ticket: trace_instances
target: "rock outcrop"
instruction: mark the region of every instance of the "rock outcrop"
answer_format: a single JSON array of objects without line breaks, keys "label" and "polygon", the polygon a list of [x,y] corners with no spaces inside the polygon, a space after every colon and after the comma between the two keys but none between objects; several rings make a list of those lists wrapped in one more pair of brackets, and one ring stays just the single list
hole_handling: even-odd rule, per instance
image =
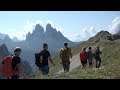
[{"label": "rock outcrop", "polygon": [[[95,35],[95,36],[90,38],[88,41],[96,41],[94,42],[98,41],[103,40],[108,40],[108,36],[111,36],[113,34],[111,34],[107,31],[103,31],[103,30],[99,32]],[[109,38],[110,38],[111,37],[109,37]]]}]

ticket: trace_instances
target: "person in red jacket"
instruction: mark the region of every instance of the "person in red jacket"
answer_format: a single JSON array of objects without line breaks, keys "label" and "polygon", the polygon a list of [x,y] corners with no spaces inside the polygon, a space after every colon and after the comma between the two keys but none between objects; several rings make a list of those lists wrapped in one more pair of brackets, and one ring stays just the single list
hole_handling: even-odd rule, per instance
[{"label": "person in red jacket", "polygon": [[82,48],[84,49],[80,52],[80,58],[82,66],[81,69],[85,68],[85,67],[87,63],[87,55],[86,48]]}]

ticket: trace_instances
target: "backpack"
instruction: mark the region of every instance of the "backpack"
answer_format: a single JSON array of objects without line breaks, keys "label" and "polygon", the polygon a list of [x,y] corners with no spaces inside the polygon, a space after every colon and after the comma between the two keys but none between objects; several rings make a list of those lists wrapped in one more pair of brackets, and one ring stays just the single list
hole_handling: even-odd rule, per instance
[{"label": "backpack", "polygon": [[12,63],[12,58],[15,56],[9,56],[11,55],[4,57],[2,60],[2,68],[1,66],[2,72],[2,76],[5,78],[9,78],[13,76],[13,72]]},{"label": "backpack", "polygon": [[95,58],[99,58],[100,56],[100,54],[102,54],[100,50],[96,50],[94,54]]},{"label": "backpack", "polygon": [[65,49],[62,48],[60,52],[60,58],[64,60],[69,60],[69,48]]},{"label": "backpack", "polygon": [[40,61],[40,55],[43,55],[40,53],[35,53],[35,63],[37,67],[41,68],[42,67],[42,63]]},{"label": "backpack", "polygon": [[87,59],[92,59],[93,58],[93,54],[92,51],[88,51],[87,54]]}]

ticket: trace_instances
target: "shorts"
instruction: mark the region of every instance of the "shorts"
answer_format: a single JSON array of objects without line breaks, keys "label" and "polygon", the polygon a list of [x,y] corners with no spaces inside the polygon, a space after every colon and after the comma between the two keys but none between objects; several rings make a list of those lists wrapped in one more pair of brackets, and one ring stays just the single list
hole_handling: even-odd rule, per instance
[{"label": "shorts", "polygon": [[42,69],[42,74],[44,75],[49,74],[49,66],[47,65],[45,66],[43,66]]},{"label": "shorts", "polygon": [[92,66],[92,62],[88,62],[90,63],[88,64]]},{"label": "shorts", "polygon": [[89,65],[92,65],[92,59],[88,59]]},{"label": "shorts", "polygon": [[81,60],[82,65],[83,65],[87,64],[87,60],[83,60],[85,61]]},{"label": "shorts", "polygon": [[101,58],[100,57],[96,57],[95,60],[101,62]]}]

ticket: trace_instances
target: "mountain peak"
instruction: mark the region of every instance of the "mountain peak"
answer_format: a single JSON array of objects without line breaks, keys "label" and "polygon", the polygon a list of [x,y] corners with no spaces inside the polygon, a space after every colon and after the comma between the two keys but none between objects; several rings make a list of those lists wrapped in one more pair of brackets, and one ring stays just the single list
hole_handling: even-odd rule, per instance
[{"label": "mountain peak", "polygon": [[38,23],[35,27],[35,31],[34,29],[33,32],[39,32],[43,31],[44,33],[44,31],[43,27],[39,24]]},{"label": "mountain peak", "polygon": [[46,32],[51,31],[53,31],[53,28],[49,22],[46,26]]},{"label": "mountain peak", "polygon": [[95,36],[90,38],[89,41],[94,41],[107,40],[107,37],[113,35],[111,34],[107,31],[102,30],[95,35]]},{"label": "mountain peak", "polygon": [[50,23],[49,23],[45,26],[48,27],[52,27]]}]

